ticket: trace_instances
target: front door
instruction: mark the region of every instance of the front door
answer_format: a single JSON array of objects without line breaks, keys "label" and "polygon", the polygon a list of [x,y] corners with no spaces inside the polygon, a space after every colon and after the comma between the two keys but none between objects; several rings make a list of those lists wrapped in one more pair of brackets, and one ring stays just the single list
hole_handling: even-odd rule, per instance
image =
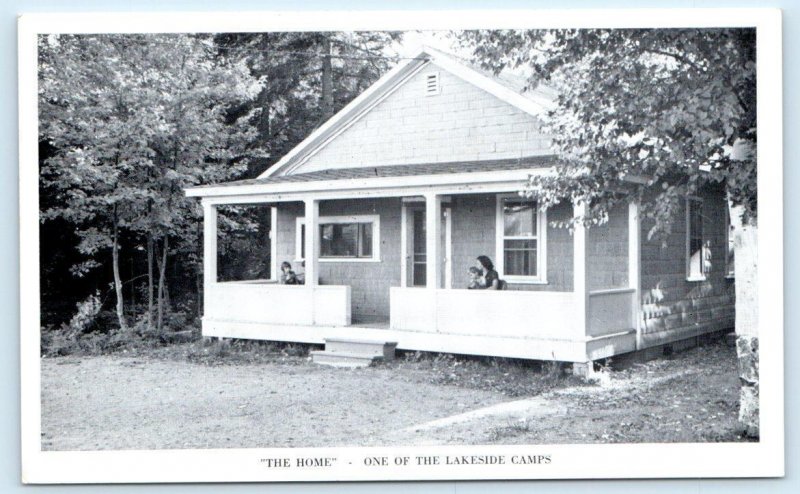
[{"label": "front door", "polygon": [[412,251],[412,286],[426,286],[426,222],[424,210],[417,209],[413,211],[413,221],[412,230],[413,234]]},{"label": "front door", "polygon": [[[427,278],[426,273],[427,264],[426,239],[426,214],[424,209],[412,209],[412,254],[411,258],[412,282],[412,286],[418,286],[425,287]],[[451,212],[450,208],[443,208],[442,220],[442,237],[440,241],[443,248],[443,256],[441,260],[443,273],[442,280],[444,284],[438,288],[451,287],[451,270],[450,259],[451,243],[450,224]]]}]

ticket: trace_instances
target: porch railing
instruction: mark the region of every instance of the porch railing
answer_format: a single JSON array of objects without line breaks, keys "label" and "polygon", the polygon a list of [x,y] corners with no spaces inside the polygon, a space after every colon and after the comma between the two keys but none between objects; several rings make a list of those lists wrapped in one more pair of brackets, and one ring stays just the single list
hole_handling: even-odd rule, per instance
[{"label": "porch railing", "polygon": [[466,290],[462,289],[437,289],[392,287],[390,293],[390,329],[449,334],[493,336],[573,339],[586,335],[581,328],[575,328],[571,315],[575,309],[575,296],[570,292]]},{"label": "porch railing", "polygon": [[300,285],[283,285],[267,282],[228,282],[224,283],[214,283],[206,287],[204,317],[211,320],[290,325],[307,325],[345,326],[351,324],[351,290],[349,286],[333,285],[308,286]]},{"label": "porch railing", "polygon": [[634,323],[633,313],[635,305],[635,291],[632,287],[590,291],[588,295],[588,302],[587,335],[591,337],[602,336],[626,330],[633,329]]}]

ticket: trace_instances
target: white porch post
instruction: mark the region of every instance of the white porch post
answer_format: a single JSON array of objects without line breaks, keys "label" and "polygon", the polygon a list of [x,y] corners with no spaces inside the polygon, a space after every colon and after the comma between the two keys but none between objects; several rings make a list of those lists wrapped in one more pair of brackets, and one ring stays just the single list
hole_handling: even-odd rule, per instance
[{"label": "white porch post", "polygon": [[442,256],[441,241],[441,207],[442,199],[441,195],[433,194],[425,194],[426,212],[426,287],[429,289],[436,289],[440,287],[442,277],[441,260]]},{"label": "white porch post", "polygon": [[631,327],[636,330],[636,348],[641,349],[641,319],[640,314],[641,292],[641,242],[640,244],[641,226],[639,212],[639,205],[636,201],[630,200],[628,207],[628,279],[629,285],[633,290],[632,296],[631,321]]},{"label": "white porch post", "polygon": [[[587,271],[586,254],[587,236],[586,227],[581,223],[576,223],[574,227],[573,239],[574,247],[573,262],[574,284],[575,306],[575,316],[574,316],[576,336],[582,338],[586,336],[588,330],[587,325],[588,301]],[[583,217],[586,210],[586,205],[582,202],[576,202],[573,206],[573,217]]]},{"label": "white porch post", "polygon": [[315,199],[305,199],[305,282],[306,286],[317,286],[319,281],[319,234],[319,200]]},{"label": "white porch post", "polygon": [[277,223],[278,211],[276,206],[272,206],[270,209],[271,214],[269,238],[270,238],[270,260],[271,264],[270,269],[270,280],[276,281],[280,279],[279,270],[279,265],[277,255]]},{"label": "white porch post", "polygon": [[211,288],[217,281],[217,209],[215,205],[203,201],[203,216],[204,220],[203,224],[204,246],[203,264],[204,282],[204,315],[206,315],[206,309],[209,305],[208,300],[212,289]]},{"label": "white porch post", "polygon": [[[575,223],[573,237],[574,248],[573,259],[574,287],[574,324],[575,338],[581,342],[588,336],[589,328],[588,314],[590,301],[588,291],[587,248],[587,228],[581,223]],[[573,362],[573,374],[587,378],[593,375],[594,371],[593,363],[586,354],[586,362]],[[583,201],[573,202],[573,217],[585,217],[586,205]]]},{"label": "white porch post", "polygon": [[401,201],[401,224],[400,257],[401,261],[400,272],[400,287],[407,288],[408,266],[409,261],[408,256],[408,209],[405,203]]}]

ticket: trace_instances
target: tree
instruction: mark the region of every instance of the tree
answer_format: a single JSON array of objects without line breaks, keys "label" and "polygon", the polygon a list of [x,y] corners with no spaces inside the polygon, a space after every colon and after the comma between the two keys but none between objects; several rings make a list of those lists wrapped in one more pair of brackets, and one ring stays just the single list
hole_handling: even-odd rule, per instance
[{"label": "tree", "polygon": [[315,128],[361,93],[390,68],[397,59],[389,47],[402,36],[400,32],[284,32],[219,34],[215,38],[219,52],[230,57],[244,60],[254,75],[264,82],[256,101],[242,105],[241,111],[247,111],[255,105],[262,110],[257,122],[259,134],[254,144],[267,150],[270,158],[251,161],[249,175],[258,175],[302,140]]},{"label": "tree", "polygon": [[[125,329],[122,284],[119,268],[121,231],[146,236],[148,253],[149,317],[152,326],[154,265],[158,264],[157,327],[162,327],[166,290],[166,269],[171,250],[170,238],[182,246],[198,247],[196,223],[202,215],[199,205],[183,196],[185,186],[229,180],[246,171],[247,157],[257,152],[248,146],[255,138],[255,109],[231,119],[230,108],[255,98],[261,89],[260,81],[252,76],[245,63],[218,55],[209,36],[175,35],[59,35],[40,38],[40,139],[47,142],[56,150],[41,168],[43,185],[56,198],[42,214],[42,219],[63,218],[73,224],[81,240],[78,250],[88,258],[74,268],[78,275],[102,264],[97,254],[111,248],[117,317],[121,328]],[[160,244],[160,255],[154,255]]]},{"label": "tree", "polygon": [[[227,57],[244,61],[254,75],[262,79],[263,85],[257,99],[242,104],[233,114],[245,113],[257,108],[260,112],[257,118],[258,135],[251,145],[268,150],[269,156],[249,161],[248,176],[257,176],[305,138],[314,129],[358,95],[388,70],[395,60],[390,44],[399,38],[400,33],[374,32],[267,32],[263,33],[228,33],[215,36],[217,51]],[[265,262],[264,245],[268,244],[269,209],[261,207],[223,208],[219,217],[220,241],[218,246],[220,253],[219,275],[229,279],[249,279],[253,277],[263,277],[270,262]],[[235,221],[233,225],[228,224],[229,218]]]},{"label": "tree", "polygon": [[739,420],[747,434],[758,435],[758,358],[755,236],[757,225],[756,162],[756,78],[754,29],[619,29],[611,30],[483,31],[465,33],[462,40],[482,65],[497,72],[509,67],[529,72],[531,85],[546,84],[557,90],[556,108],[549,112],[546,125],[560,159],[555,176],[532,177],[525,190],[547,207],[566,197],[589,205],[585,217],[575,219],[589,225],[600,223],[615,204],[632,198],[641,204],[640,214],[653,222],[648,237],[668,234],[684,198],[711,184],[725,185],[735,232],[737,346],[742,382]]}]

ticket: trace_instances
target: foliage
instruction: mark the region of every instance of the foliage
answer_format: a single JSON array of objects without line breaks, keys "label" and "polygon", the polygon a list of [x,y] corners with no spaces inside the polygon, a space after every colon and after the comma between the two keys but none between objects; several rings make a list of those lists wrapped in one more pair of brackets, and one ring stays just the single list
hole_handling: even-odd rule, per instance
[{"label": "foliage", "polygon": [[631,197],[640,201],[643,216],[654,221],[649,236],[668,233],[683,198],[710,184],[726,183],[732,202],[743,206],[750,221],[754,221],[756,212],[756,104],[755,29],[618,29],[610,30],[480,31],[466,33],[461,41],[472,49],[477,61],[496,72],[508,67],[527,71],[531,87],[541,84],[552,86],[558,93],[555,108],[547,114],[546,127],[561,158],[556,175],[531,178],[526,192],[540,199],[543,206],[549,206],[563,199],[582,200],[590,206],[583,220],[589,224],[602,222],[613,205]]},{"label": "foliage", "polygon": [[[313,33],[201,34],[47,35],[39,38],[40,182],[41,231],[47,254],[42,256],[42,276],[48,289],[43,294],[43,313],[54,314],[107,285],[112,274],[120,328],[130,319],[134,333],[144,321],[153,326],[153,296],[164,319],[162,337],[173,324],[168,313],[180,299],[191,302],[199,315],[202,247],[201,208],[198,200],[184,197],[184,187],[256,176],[306,136],[323,118],[321,102],[326,91],[336,111],[378,78],[394,60],[386,49],[399,33],[367,33]],[[264,276],[269,268],[262,241],[267,238],[269,215],[254,209],[234,208],[220,218],[220,245],[226,257],[238,260],[232,275]],[[70,320],[66,317],[47,317],[51,325]],[[330,83],[323,89],[323,71],[330,75]],[[137,303],[144,295],[151,302],[146,306]],[[81,283],[64,283],[71,276]],[[143,307],[149,318],[140,317]],[[121,300],[130,297],[124,309]]]},{"label": "foliage", "polygon": [[77,304],[76,311],[69,323],[69,328],[73,331],[82,333],[93,324],[101,309],[101,303],[99,295],[99,292],[95,292],[85,300]]},{"label": "foliage", "polygon": [[[333,112],[341,108],[368,87],[391,67],[395,57],[387,50],[392,42],[400,39],[400,32],[368,32],[288,32],[220,34],[215,38],[219,52],[245,61],[252,72],[263,80],[264,84],[257,98],[257,105],[261,110],[257,122],[259,133],[256,143],[270,153],[270,160],[252,160],[250,175],[257,175],[301,141]],[[325,89],[322,78],[327,68],[330,72],[332,86]],[[329,96],[333,107],[326,110],[323,103]],[[246,112],[249,105],[244,105],[241,110]]]},{"label": "foliage", "polygon": [[[42,213],[43,221],[58,218],[66,220],[79,236],[78,250],[83,256],[72,268],[75,275],[84,276],[103,263],[102,254],[112,247],[120,326],[125,326],[121,316],[122,281],[118,270],[121,232],[163,239],[164,263],[172,251],[181,252],[197,265],[199,232],[197,226],[202,213],[198,203],[183,196],[185,186],[228,180],[244,172],[247,160],[256,151],[247,148],[257,132],[251,122],[254,110],[230,122],[228,111],[232,105],[254,99],[261,86],[243,63],[217,56],[207,37],[183,35],[59,35],[40,38],[40,138],[54,150],[41,166],[42,189],[50,196]],[[171,252],[166,241],[171,236],[179,241]]]}]

